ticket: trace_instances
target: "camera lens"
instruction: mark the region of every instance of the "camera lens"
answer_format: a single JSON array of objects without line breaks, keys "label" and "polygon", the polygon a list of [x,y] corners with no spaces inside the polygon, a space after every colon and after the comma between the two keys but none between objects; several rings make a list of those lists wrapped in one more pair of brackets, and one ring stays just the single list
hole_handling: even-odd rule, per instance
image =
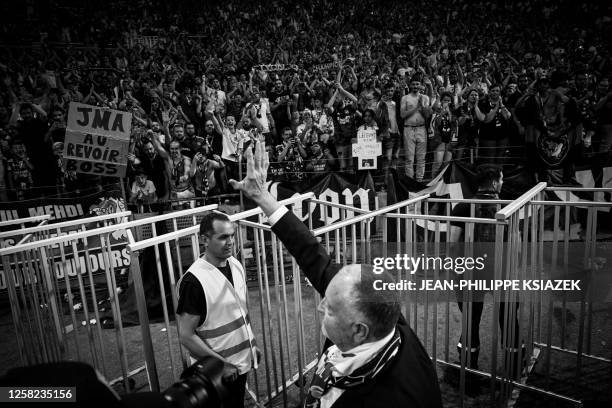
[{"label": "camera lens", "polygon": [[172,406],[177,408],[220,407],[224,398],[227,397],[227,390],[222,383],[222,376],[223,362],[213,357],[204,357],[193,365],[185,370],[181,376],[181,380],[170,387],[163,393],[164,397]]}]

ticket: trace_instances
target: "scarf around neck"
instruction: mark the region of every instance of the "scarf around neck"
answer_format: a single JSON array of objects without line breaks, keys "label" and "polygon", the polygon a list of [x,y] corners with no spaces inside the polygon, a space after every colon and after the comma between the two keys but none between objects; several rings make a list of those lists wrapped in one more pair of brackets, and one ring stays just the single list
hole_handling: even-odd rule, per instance
[{"label": "scarf around neck", "polygon": [[321,357],[304,402],[304,408],[323,408],[332,406],[345,390],[365,383],[376,377],[393,359],[398,353],[401,342],[401,338],[397,328],[386,337],[375,342],[363,344],[345,352],[340,351],[336,345],[329,347]]}]

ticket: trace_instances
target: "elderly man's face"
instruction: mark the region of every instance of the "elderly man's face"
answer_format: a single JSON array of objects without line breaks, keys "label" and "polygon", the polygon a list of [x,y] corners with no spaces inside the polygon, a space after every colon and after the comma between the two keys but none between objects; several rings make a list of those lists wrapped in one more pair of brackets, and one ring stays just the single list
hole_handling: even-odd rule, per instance
[{"label": "elderly man's face", "polygon": [[330,339],[341,351],[347,351],[361,344],[366,340],[369,330],[363,322],[364,318],[361,313],[357,311],[354,302],[353,289],[357,280],[360,279],[360,267],[356,264],[342,269],[331,281],[326,290],[325,295],[318,307],[319,312],[322,314],[322,331],[323,335]]}]

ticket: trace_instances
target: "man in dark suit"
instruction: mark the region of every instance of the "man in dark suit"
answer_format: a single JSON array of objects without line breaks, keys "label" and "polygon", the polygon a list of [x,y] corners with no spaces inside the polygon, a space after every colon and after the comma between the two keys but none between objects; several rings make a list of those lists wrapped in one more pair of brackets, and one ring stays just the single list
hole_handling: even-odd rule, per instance
[{"label": "man in dark suit", "polygon": [[389,273],[374,274],[370,265],[351,265],[343,267],[334,264],[324,249],[300,220],[272,197],[265,187],[268,164],[268,157],[263,143],[258,143],[253,149],[247,149],[247,176],[241,181],[230,180],[234,189],[242,191],[260,207],[268,217],[273,230],[296,260],[314,287],[323,297],[318,310],[323,314],[322,331],[327,340],[305,401],[305,407],[442,407],[441,397],[435,368],[426,351],[401,314],[398,294],[391,291],[376,291],[373,284],[375,280],[390,282],[394,279]]}]

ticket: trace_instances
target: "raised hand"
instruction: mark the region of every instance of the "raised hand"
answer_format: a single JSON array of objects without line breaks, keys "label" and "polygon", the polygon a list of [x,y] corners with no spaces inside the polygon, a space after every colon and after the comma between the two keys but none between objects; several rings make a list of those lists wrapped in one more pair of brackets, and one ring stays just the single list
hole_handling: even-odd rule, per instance
[{"label": "raised hand", "polygon": [[267,192],[265,184],[266,184],[267,173],[269,165],[268,155],[265,148],[265,143],[260,141],[255,143],[247,148],[245,155],[247,163],[247,173],[245,178],[239,182],[233,179],[229,181],[232,187],[236,190],[241,191],[249,198],[255,201]]}]

